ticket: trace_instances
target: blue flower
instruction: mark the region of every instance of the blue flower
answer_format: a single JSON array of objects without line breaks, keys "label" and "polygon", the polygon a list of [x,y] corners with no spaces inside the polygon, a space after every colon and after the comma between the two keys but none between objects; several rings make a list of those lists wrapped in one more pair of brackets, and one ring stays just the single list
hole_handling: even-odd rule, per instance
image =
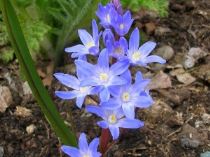
[{"label": "blue flower", "polygon": [[110,29],[106,29],[103,34],[103,38],[105,46],[107,47],[107,52],[108,50],[109,55],[120,60],[121,59],[125,58],[125,53],[126,53],[128,49],[128,45],[127,41],[124,37],[120,37],[119,41],[115,41],[114,36],[111,30]]},{"label": "blue flower", "polygon": [[109,58],[108,53],[106,49],[104,49],[100,54],[96,65],[93,65],[85,61],[81,60],[76,60],[75,63],[78,70],[78,75],[82,76],[80,77],[86,78],[82,81],[81,82],[81,86],[93,86],[98,89],[100,93],[99,93],[101,101],[108,101],[110,97],[110,93],[109,88],[113,86],[126,84],[127,80],[119,76],[120,75],[128,69],[129,64],[128,60],[125,60],[119,61],[114,64],[110,67],[109,66]]},{"label": "blue flower", "polygon": [[93,36],[90,35],[86,30],[82,29],[78,30],[78,32],[81,42],[82,40],[83,45],[81,44],[79,44],[75,46],[67,48],[64,50],[68,53],[72,53],[71,57],[74,58],[78,58],[88,55],[86,54],[97,55],[99,51],[99,45],[100,33],[99,33],[97,24],[95,20],[93,20],[92,23],[92,27],[93,33],[92,31]]},{"label": "blue flower", "polygon": [[74,76],[67,74],[59,73],[55,73],[54,76],[64,85],[73,89],[72,91],[55,91],[56,96],[57,96],[62,99],[69,100],[67,99],[72,99],[76,98],[76,105],[80,108],[81,108],[84,102],[84,100],[87,95],[95,94],[94,92],[94,88],[90,86],[80,86],[81,77],[78,77],[78,79]]},{"label": "blue flower", "polygon": [[74,147],[63,145],[61,148],[62,151],[70,157],[101,157],[101,152],[100,154],[97,150],[99,143],[99,138],[97,138],[93,139],[91,143],[90,144],[89,146],[86,138],[86,135],[83,133],[82,133],[79,138],[79,149]]},{"label": "blue flower", "polygon": [[109,55],[113,57],[118,59],[119,60],[123,59],[124,57],[125,59],[125,53],[127,52],[128,48],[127,40],[123,37],[120,37],[119,41],[114,41],[116,42],[112,43],[108,41],[107,42],[107,49],[109,53]]},{"label": "blue flower", "polygon": [[120,108],[118,107],[122,107],[124,113],[126,117],[130,119],[134,119],[135,115],[135,108],[137,107],[142,108],[146,108],[150,106],[153,102],[152,98],[149,95],[145,90],[146,87],[150,81],[151,80],[145,79],[143,79],[142,75],[139,71],[136,75],[135,82],[134,84],[131,84],[131,76],[130,71],[128,71],[122,75],[128,80],[129,83],[123,86],[117,87],[113,87],[110,89],[112,97],[108,102],[102,103],[102,106],[111,109],[115,107]]},{"label": "blue flower", "polygon": [[141,121],[137,119],[129,119],[124,117],[124,114],[121,108],[113,109],[109,109],[101,107],[95,106],[87,106],[86,109],[87,111],[95,114],[101,117],[102,117],[103,120],[96,123],[102,128],[109,128],[109,129],[114,140],[118,138],[119,136],[119,128],[125,128],[134,129],[139,128],[144,126],[144,123]]},{"label": "blue flower", "polygon": [[127,55],[129,59],[131,64],[143,66],[145,66],[149,63],[158,62],[156,63],[164,64],[166,61],[162,58],[156,55],[149,55],[154,48],[156,47],[156,43],[151,41],[144,43],[140,48],[139,45],[140,38],[139,35],[139,30],[136,28],[132,33],[130,37],[129,44],[129,49],[127,53]]},{"label": "blue flower", "polygon": [[123,14],[125,15],[121,15],[117,14],[119,15],[115,17],[117,18],[114,19],[113,26],[118,35],[123,36],[127,34],[130,29],[132,24],[134,20],[134,18],[133,20],[130,12],[131,11],[127,11]]},{"label": "blue flower", "polygon": [[122,6],[120,2],[120,0],[112,0],[112,2],[116,9],[119,14],[122,14],[123,12]]},{"label": "blue flower", "polygon": [[114,5],[111,3],[109,3],[105,6],[104,6],[101,4],[99,4],[98,9],[96,12],[96,14],[100,20],[101,21],[100,24],[105,28],[110,28],[113,24],[113,18],[115,18],[118,14],[116,10],[115,9]]}]

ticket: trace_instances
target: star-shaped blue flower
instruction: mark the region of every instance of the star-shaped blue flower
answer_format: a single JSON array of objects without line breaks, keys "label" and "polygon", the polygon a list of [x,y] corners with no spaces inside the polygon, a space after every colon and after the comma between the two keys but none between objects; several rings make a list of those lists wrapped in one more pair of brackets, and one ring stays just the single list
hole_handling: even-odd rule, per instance
[{"label": "star-shaped blue flower", "polygon": [[144,126],[144,123],[141,121],[137,119],[131,119],[125,118],[124,114],[121,108],[113,109],[108,109],[101,106],[87,106],[86,109],[87,111],[95,114],[101,117],[103,120],[96,123],[102,128],[109,128],[109,129],[114,140],[118,138],[120,133],[119,127],[120,128],[125,128],[134,129],[139,128]]},{"label": "star-shaped blue flower", "polygon": [[84,100],[87,95],[90,95],[95,94],[94,89],[93,87],[89,86],[81,86],[81,77],[78,76],[78,79],[74,76],[67,74],[59,73],[55,73],[54,76],[64,85],[68,87],[74,89],[70,91],[55,91],[56,96],[60,97],[59,98],[67,100],[76,98],[76,105],[80,108],[81,108],[84,102]]},{"label": "star-shaped blue flower", "polygon": [[142,75],[139,71],[136,75],[135,82],[133,85],[132,83],[130,71],[128,71],[122,75],[125,77],[127,81],[128,79],[128,84],[118,87],[113,87],[109,90],[111,90],[111,94],[113,97],[108,102],[102,103],[102,106],[111,109],[115,107],[117,108],[122,107],[123,111],[127,118],[134,119],[135,117],[135,108],[137,107],[142,108],[146,108],[150,106],[153,102],[152,98],[149,95],[145,90],[146,87],[150,81],[151,80],[145,79],[143,79]]},{"label": "star-shaped blue flower", "polygon": [[99,143],[99,138],[97,138],[93,139],[91,143],[90,144],[89,146],[86,138],[86,135],[83,133],[82,133],[79,138],[79,149],[74,147],[63,145],[61,148],[62,151],[70,157],[101,157],[101,152],[100,154],[97,150]]},{"label": "star-shaped blue flower", "polygon": [[145,66],[149,63],[158,62],[156,63],[164,64],[166,61],[162,58],[156,55],[149,55],[156,46],[156,43],[151,41],[149,41],[145,43],[141,46],[139,47],[140,36],[139,35],[139,30],[136,28],[132,33],[130,37],[129,44],[129,48],[127,54],[128,59],[129,59],[131,64],[143,66]]},{"label": "star-shaped blue flower", "polygon": [[127,34],[130,29],[132,24],[134,20],[134,18],[133,20],[130,12],[131,11],[126,11],[123,15],[117,14],[119,15],[115,17],[114,21],[112,26],[113,26],[115,31],[116,31],[118,35],[123,36]]},{"label": "star-shaped blue flower", "polygon": [[100,20],[100,24],[105,28],[110,28],[113,24],[113,20],[118,14],[113,3],[108,3],[108,4],[104,6],[101,4],[98,5],[98,11],[97,9],[96,14]]},{"label": "star-shaped blue flower", "polygon": [[113,86],[126,84],[127,80],[126,79],[119,76],[120,75],[125,72],[128,68],[129,64],[128,60],[125,60],[119,61],[109,67],[109,57],[108,53],[106,49],[104,49],[100,54],[98,59],[98,63],[95,65],[93,65],[85,61],[81,60],[76,60],[75,63],[78,70],[78,76],[79,74],[82,78],[86,78],[81,82],[81,86],[93,86],[98,89],[100,89],[99,92],[100,100],[104,102],[104,101],[108,101],[110,97],[110,92],[109,88]]},{"label": "star-shaped blue flower", "polygon": [[119,60],[125,58],[125,53],[126,53],[128,49],[128,45],[127,40],[123,37],[119,37],[121,38],[117,41],[115,41],[114,36],[111,30],[110,29],[106,29],[103,34],[103,39],[108,52],[110,56],[111,56],[118,59]]},{"label": "star-shaped blue flower", "polygon": [[79,29],[78,32],[81,42],[82,40],[83,45],[81,44],[74,46],[66,48],[65,51],[68,53],[72,53],[71,57],[74,58],[78,58],[86,56],[87,54],[96,55],[98,54],[99,50],[99,45],[100,33],[99,33],[97,24],[95,20],[93,20],[92,23],[92,31],[93,36],[90,35],[87,31],[83,29]]}]

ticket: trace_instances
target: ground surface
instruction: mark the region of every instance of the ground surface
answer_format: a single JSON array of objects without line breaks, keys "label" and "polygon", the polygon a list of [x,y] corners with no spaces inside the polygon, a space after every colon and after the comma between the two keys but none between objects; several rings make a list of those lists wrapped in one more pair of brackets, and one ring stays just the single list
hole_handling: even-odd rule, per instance
[{"label": "ground surface", "polygon": [[[202,153],[210,150],[210,50],[210,0],[204,0],[194,1],[190,0],[186,1],[171,1],[169,14],[169,18],[160,19],[155,17],[155,15],[147,12],[141,12],[136,15],[136,25],[145,31],[149,39],[157,41],[160,49],[155,52],[165,57],[168,61],[165,66],[153,65],[148,68],[143,70],[145,77],[150,77],[155,76],[153,82],[150,86],[155,103],[150,109],[144,110],[138,110],[138,118],[145,120],[145,127],[138,130],[124,131],[124,133],[116,143],[110,147],[107,156],[112,157],[137,157],[198,157]],[[0,115],[0,157],[2,153],[6,157],[53,157],[62,156],[59,150],[59,143],[46,121],[39,108],[33,98],[27,86],[19,77],[18,65],[15,61],[8,66],[4,65],[0,65],[0,86],[6,94],[8,101],[11,105],[4,111]],[[53,95],[53,91],[63,88],[57,81],[53,80],[51,84],[52,65],[46,60],[39,68],[39,73],[46,85],[50,85],[48,88],[66,122],[73,121],[76,127],[73,128],[78,132],[86,132],[91,139],[99,135],[99,130],[95,123],[97,118],[88,114],[83,110],[78,110],[74,105],[73,101],[62,101],[58,99]],[[67,66],[56,70],[69,73],[74,71],[72,63],[67,62]],[[135,71],[140,69],[133,69]]]}]

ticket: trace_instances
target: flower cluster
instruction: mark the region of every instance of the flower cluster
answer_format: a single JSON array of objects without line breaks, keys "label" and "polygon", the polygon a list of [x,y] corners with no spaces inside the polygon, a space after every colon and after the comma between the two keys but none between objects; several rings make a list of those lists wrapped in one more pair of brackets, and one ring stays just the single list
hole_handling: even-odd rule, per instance
[{"label": "flower cluster", "polygon": [[[99,4],[96,14],[100,20],[101,33],[95,20],[92,21],[92,35],[83,29],[78,30],[78,34],[82,43],[65,49],[66,53],[70,53],[72,58],[76,58],[75,62],[76,68],[76,77],[72,75],[60,73],[53,74],[64,85],[72,89],[71,91],[56,91],[55,94],[62,99],[72,99],[76,98],[76,105],[81,108],[87,95],[97,95],[100,101],[98,105],[90,105],[86,107],[87,111],[95,114],[102,118],[102,121],[97,122],[98,126],[109,129],[114,140],[118,138],[120,133],[119,128],[127,128],[134,129],[142,127],[145,123],[135,118],[135,108],[148,108],[153,102],[148,90],[146,90],[146,87],[150,81],[149,79],[144,79],[141,72],[139,71],[135,74],[135,78],[133,80],[130,70],[132,66],[141,66],[145,67],[149,63],[158,62],[156,63],[164,64],[165,60],[158,56],[150,54],[157,44],[151,41],[147,42],[140,46],[139,47],[140,37],[138,28],[135,28],[132,32],[128,42],[125,37],[125,36],[129,31],[134,20],[131,15],[130,11],[123,12],[119,0],[112,0],[114,1],[104,6]],[[62,147],[63,151],[72,156],[84,157],[101,156],[94,151],[97,155],[91,155],[91,149],[87,146],[80,145],[79,146],[82,151],[80,151],[64,146]],[[97,58],[97,63],[88,62],[88,56],[91,56]],[[102,38],[103,46],[99,44]],[[72,152],[76,152],[77,155],[72,155]],[[67,149],[71,149],[70,153],[68,153]],[[85,153],[88,155],[80,155]],[[82,140],[84,135],[82,134]],[[96,144],[92,144],[92,145],[96,146]]]}]

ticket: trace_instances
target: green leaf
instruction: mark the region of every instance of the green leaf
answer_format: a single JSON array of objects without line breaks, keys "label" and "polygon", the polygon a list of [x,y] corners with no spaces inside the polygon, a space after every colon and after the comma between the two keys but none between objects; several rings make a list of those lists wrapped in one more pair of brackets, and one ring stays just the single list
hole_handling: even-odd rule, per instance
[{"label": "green leaf", "polygon": [[43,113],[58,137],[59,137],[62,143],[67,144],[74,146],[76,146],[76,139],[75,135],[71,132],[65,124],[55,106],[47,91],[43,85],[42,82],[37,73],[26,43],[19,23],[16,14],[12,5],[11,4],[10,0],[1,0],[1,7],[4,19],[4,21],[6,24],[10,39],[14,49],[15,49],[15,53],[17,57],[21,68],[24,73],[25,77],[26,78],[35,97]]}]

